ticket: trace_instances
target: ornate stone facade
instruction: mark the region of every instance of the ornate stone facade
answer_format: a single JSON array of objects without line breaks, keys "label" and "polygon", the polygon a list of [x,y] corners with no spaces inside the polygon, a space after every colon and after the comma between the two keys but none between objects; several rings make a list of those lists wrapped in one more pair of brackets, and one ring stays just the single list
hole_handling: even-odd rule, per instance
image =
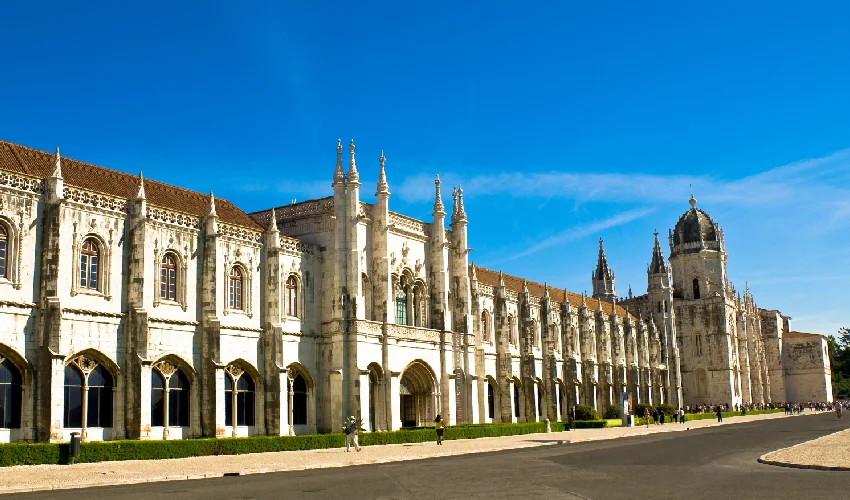
[{"label": "ornate stone facade", "polygon": [[[687,300],[674,281],[679,254],[650,274],[649,295],[617,304],[612,273],[602,250],[594,278],[594,299],[471,265],[462,187],[454,190],[449,222],[437,177],[432,223],[391,212],[384,154],[378,160],[380,175],[374,205],[362,202],[353,141],[343,169],[343,144],[338,144],[331,196],[248,214],[223,200],[152,181],[0,141],[0,256],[0,369],[9,374],[10,417],[0,421],[0,441],[67,441],[71,432],[82,432],[84,439],[176,439],[197,436],[279,435],[338,431],[347,415],[359,416],[370,431],[429,424],[438,412],[450,422],[506,422],[562,419],[569,407],[582,402],[603,411],[627,391],[635,400],[676,405],[688,400],[698,365],[676,347],[691,348],[693,335]],[[715,346],[718,337],[739,339],[732,369],[726,364],[709,365],[713,372],[745,380],[769,401],[783,379],[773,367],[786,358],[770,354],[789,336],[786,318],[755,308],[748,293],[743,298],[705,297],[706,307],[724,314],[722,323],[707,315],[704,345]],[[805,339],[794,342],[792,359],[799,360],[807,393],[817,390],[817,376],[824,370]],[[732,337],[706,328],[728,323],[735,331]],[[646,307],[658,299],[671,305],[661,313]],[[787,396],[801,394],[788,378],[784,385]],[[723,392],[712,385],[710,396],[723,403]]]}]

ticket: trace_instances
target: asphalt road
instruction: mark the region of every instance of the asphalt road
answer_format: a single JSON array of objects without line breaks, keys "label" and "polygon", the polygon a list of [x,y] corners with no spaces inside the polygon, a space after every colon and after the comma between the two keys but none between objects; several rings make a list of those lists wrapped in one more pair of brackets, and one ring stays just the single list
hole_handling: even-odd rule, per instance
[{"label": "asphalt road", "polygon": [[706,499],[850,498],[850,473],[791,469],[759,464],[756,460],[760,455],[850,427],[850,419],[839,420],[832,414],[822,414],[623,439],[432,459],[388,464],[234,477],[13,495],[3,498],[52,499],[100,498],[117,499],[259,499],[264,498],[337,499],[484,498],[575,499]]}]

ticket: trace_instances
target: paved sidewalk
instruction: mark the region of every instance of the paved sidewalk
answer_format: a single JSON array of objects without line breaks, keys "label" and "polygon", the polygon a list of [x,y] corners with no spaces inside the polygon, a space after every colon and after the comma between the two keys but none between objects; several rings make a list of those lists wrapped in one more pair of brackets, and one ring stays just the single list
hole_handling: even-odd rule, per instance
[{"label": "paved sidewalk", "polygon": [[759,462],[767,464],[788,467],[809,469],[850,471],[850,429],[848,429],[790,447],[782,449],[766,454],[759,458]]},{"label": "paved sidewalk", "polygon": [[65,489],[228,476],[383,463],[560,444],[610,439],[725,425],[785,417],[782,413],[727,418],[722,424],[713,419],[699,420],[680,424],[670,423],[630,428],[582,429],[574,431],[490,438],[444,441],[444,446],[437,446],[434,442],[363,447],[361,452],[345,452],[344,448],[252,454],[229,456],[213,456],[178,459],[110,462],[68,465],[15,466],[0,469],[0,493],[6,493]]}]

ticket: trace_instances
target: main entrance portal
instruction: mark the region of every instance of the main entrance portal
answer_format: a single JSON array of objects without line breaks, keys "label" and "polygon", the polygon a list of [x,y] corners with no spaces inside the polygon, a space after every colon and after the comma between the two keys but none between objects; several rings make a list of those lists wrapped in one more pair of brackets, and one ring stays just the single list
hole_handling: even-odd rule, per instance
[{"label": "main entrance portal", "polygon": [[417,360],[410,364],[403,373],[400,383],[400,419],[403,427],[426,426],[433,421],[437,413],[437,401],[436,380],[430,367],[423,362]]}]

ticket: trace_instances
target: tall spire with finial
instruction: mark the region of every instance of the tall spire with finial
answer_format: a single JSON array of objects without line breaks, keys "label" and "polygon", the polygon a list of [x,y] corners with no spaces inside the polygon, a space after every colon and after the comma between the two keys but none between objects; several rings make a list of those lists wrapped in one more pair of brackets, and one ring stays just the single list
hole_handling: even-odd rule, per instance
[{"label": "tall spire with finial", "polygon": [[342,166],[342,152],[341,139],[338,139],[338,143],[336,148],[337,152],[336,166],[334,176],[334,183],[343,183],[345,178]]},{"label": "tall spire with finial", "polygon": [[522,289],[522,293],[528,293],[527,281],[524,277],[523,279]]},{"label": "tall spire with finial", "polygon": [[505,285],[502,271],[500,269],[499,273],[499,277],[498,286],[500,287],[504,287]]},{"label": "tall spire with finial", "polygon": [[452,195],[453,201],[453,207],[451,219],[452,221],[453,222],[457,220],[458,208],[458,195],[457,188],[453,187]]},{"label": "tall spire with finial", "polygon": [[211,190],[210,195],[210,202],[209,209],[207,214],[208,216],[217,217],[215,202],[215,200],[213,192]]},{"label": "tall spire with finial", "polygon": [[615,277],[614,272],[610,269],[604,249],[603,239],[600,236],[599,241],[598,261],[596,268],[592,275],[593,293],[593,297],[599,299],[611,302],[616,295],[615,284]]},{"label": "tall spire with finial", "polygon": [[380,167],[379,178],[377,186],[377,194],[384,194],[389,195],[389,189],[386,177],[385,168],[385,162],[386,160],[383,149],[379,158]]},{"label": "tall spire with finial", "polygon": [[355,159],[355,144],[353,139],[352,139],[349,147],[350,153],[349,172],[348,170],[347,178],[348,182],[358,182],[360,177],[356,168]]},{"label": "tall spire with finial", "polygon": [[136,199],[145,199],[146,197],[145,189],[144,184],[144,180],[142,172],[140,170],[139,179],[139,185],[138,190],[136,195]]},{"label": "tall spire with finial", "polygon": [[467,219],[463,199],[463,193],[462,186],[459,184],[457,194],[457,208],[458,212],[457,216],[457,220],[465,221]]},{"label": "tall spire with finial", "polygon": [[547,282],[544,281],[544,294],[543,298],[549,299],[548,298],[550,297]]},{"label": "tall spire with finial", "polygon": [[477,274],[475,265],[472,262],[471,267],[471,280],[476,280],[477,282]]},{"label": "tall spire with finial", "polygon": [[667,273],[668,269],[666,263],[660,244],[659,235],[657,229],[654,233],[654,245],[651,264],[650,263],[649,274],[656,274]]},{"label": "tall spire with finial", "polygon": [[59,147],[57,145],[54,160],[54,167],[52,172],[50,176],[51,178],[62,179],[61,160]]},{"label": "tall spire with finial", "polygon": [[441,182],[439,176],[440,175],[436,175],[435,182],[436,193],[435,194],[435,200],[433,210],[434,214],[445,214],[445,210],[441,196]]},{"label": "tall spire with finial", "polygon": [[270,221],[268,226],[268,230],[271,231],[276,231],[278,230],[277,226],[276,213],[273,207],[271,210],[270,217]]}]

